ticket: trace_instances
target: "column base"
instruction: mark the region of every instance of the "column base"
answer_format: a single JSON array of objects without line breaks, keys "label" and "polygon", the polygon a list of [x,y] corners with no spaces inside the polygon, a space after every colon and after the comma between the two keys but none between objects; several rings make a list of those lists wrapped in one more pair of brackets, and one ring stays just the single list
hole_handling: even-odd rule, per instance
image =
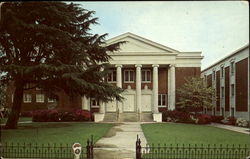
[{"label": "column base", "polygon": [[94,122],[102,122],[104,119],[105,113],[94,113]]},{"label": "column base", "polygon": [[162,113],[153,113],[153,121],[158,122],[162,122]]}]

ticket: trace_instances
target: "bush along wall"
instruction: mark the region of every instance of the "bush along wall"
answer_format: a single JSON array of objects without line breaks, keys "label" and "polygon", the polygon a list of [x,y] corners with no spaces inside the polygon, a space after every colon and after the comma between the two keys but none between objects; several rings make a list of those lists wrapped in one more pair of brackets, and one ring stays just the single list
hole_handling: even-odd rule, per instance
[{"label": "bush along wall", "polygon": [[32,121],[35,122],[59,122],[76,121],[92,121],[93,117],[92,118],[92,113],[86,110],[82,110],[80,109],[68,111],[63,111],[55,109],[51,109],[53,110],[41,110],[33,111],[32,114]]},{"label": "bush along wall", "polygon": [[217,116],[199,113],[193,113],[180,111],[174,110],[172,111],[168,110],[163,112],[162,113],[162,117],[163,121],[168,122],[186,123],[197,124],[203,124],[218,123],[222,124],[239,126],[244,127],[249,127],[249,123],[246,119],[240,118],[236,119],[235,117],[228,117],[224,118],[223,116]]}]

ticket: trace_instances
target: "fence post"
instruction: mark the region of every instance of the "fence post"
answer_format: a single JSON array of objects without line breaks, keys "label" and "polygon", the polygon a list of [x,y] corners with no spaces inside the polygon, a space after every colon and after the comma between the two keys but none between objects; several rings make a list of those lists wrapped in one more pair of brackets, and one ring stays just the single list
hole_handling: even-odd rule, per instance
[{"label": "fence post", "polygon": [[141,142],[139,137],[138,136],[137,134],[136,147],[136,159],[141,159]]},{"label": "fence post", "polygon": [[93,135],[91,135],[91,140],[90,147],[90,151],[91,159],[95,158],[93,156]]},{"label": "fence post", "polygon": [[90,159],[90,143],[88,138],[87,142],[86,151],[87,159]]}]

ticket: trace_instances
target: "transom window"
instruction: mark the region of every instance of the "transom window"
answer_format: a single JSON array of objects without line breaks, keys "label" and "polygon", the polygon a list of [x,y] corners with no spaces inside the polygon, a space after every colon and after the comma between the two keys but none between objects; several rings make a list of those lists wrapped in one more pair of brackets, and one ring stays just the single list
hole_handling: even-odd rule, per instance
[{"label": "transom window", "polygon": [[158,94],[158,106],[161,107],[166,107],[167,99],[167,95],[165,94]]},{"label": "transom window", "polygon": [[213,80],[215,80],[216,76],[215,71],[213,71]]},{"label": "transom window", "polygon": [[54,98],[48,98],[48,102],[51,103],[57,102],[56,101],[56,99]]},{"label": "transom window", "polygon": [[44,103],[44,94],[36,94],[36,102],[39,103]]},{"label": "transom window", "polygon": [[91,98],[91,107],[99,107],[100,103],[98,102],[100,101],[94,98]]},{"label": "transom window", "polygon": [[128,83],[133,82],[134,82],[134,70],[124,70],[124,82]]},{"label": "transom window", "polygon": [[151,82],[151,70],[142,70],[142,76],[141,74],[142,82]]},{"label": "transom window", "polygon": [[116,80],[116,70],[112,70],[108,75],[107,80],[109,82],[116,82],[117,78]]},{"label": "transom window", "polygon": [[26,103],[31,103],[32,102],[32,98],[31,94],[24,94],[23,97],[23,102]]}]

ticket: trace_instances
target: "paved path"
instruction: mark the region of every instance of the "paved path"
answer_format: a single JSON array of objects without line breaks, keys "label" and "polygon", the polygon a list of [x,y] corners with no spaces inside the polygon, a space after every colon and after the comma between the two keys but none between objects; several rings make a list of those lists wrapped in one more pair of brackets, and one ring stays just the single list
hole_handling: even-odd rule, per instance
[{"label": "paved path", "polygon": [[234,126],[221,124],[216,123],[212,123],[211,126],[225,129],[233,131],[242,133],[246,134],[250,134],[250,130],[249,132],[250,129],[248,128]]},{"label": "paved path", "polygon": [[140,123],[136,122],[125,122],[127,123],[122,123],[112,128],[113,134],[114,132],[113,136],[109,137],[104,137],[99,140],[98,140],[96,144],[97,148],[94,149],[94,158],[97,159],[134,159],[135,157],[135,144],[138,133],[142,143],[140,145],[145,146],[147,142],[145,137],[142,131]]}]

